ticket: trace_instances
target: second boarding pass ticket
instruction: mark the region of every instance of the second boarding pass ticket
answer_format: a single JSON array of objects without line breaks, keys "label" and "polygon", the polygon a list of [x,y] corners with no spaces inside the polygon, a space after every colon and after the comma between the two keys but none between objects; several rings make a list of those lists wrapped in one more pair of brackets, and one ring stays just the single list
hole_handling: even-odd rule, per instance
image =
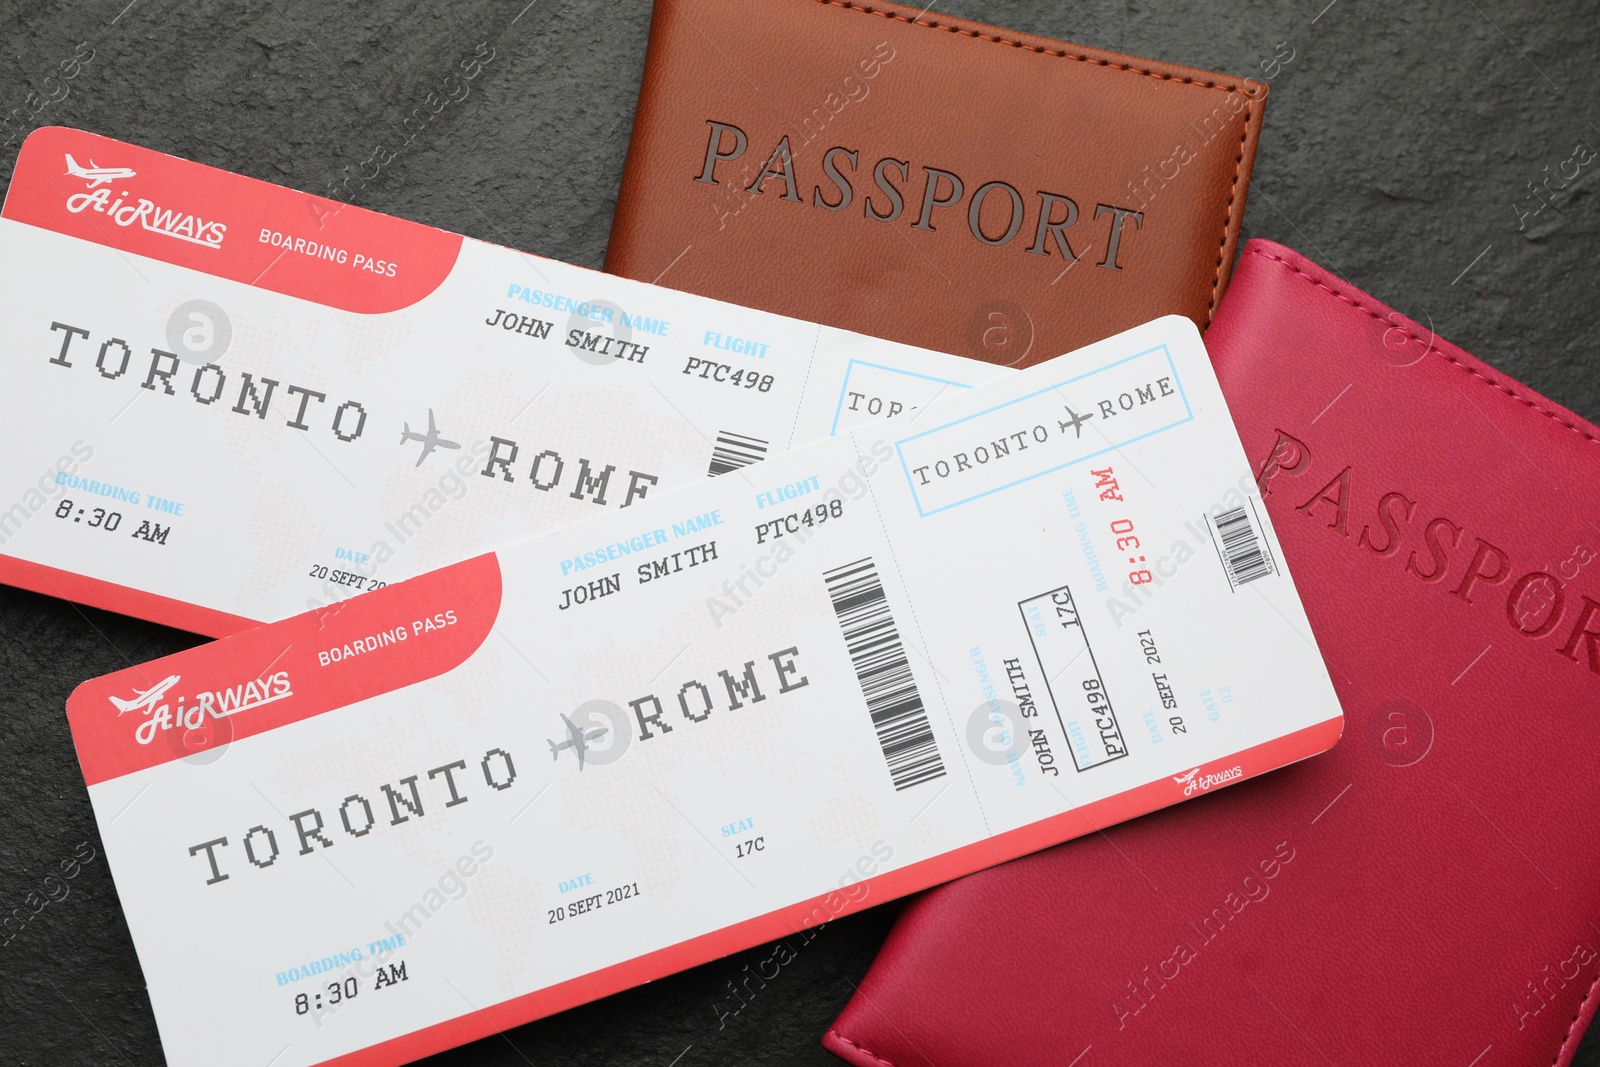
[{"label": "second boarding pass ticket", "polygon": [[[72,732],[170,1063],[396,1064],[769,940],[796,951],[829,919],[1234,782],[1325,749],[1341,732],[1340,709],[1197,332],[1186,319],[1168,318],[944,400],[908,418],[865,426],[718,478],[364,595],[84,684],[68,703]],[[179,738],[204,726],[220,743],[193,754]]]},{"label": "second boarding pass ticket", "polygon": [[81,131],[48,127],[27,138],[0,221],[0,326],[11,410],[0,424],[0,580],[216,636],[335,601],[714,475],[727,474],[797,444],[906,411],[1004,372],[999,368],[585,270],[222,171]]}]

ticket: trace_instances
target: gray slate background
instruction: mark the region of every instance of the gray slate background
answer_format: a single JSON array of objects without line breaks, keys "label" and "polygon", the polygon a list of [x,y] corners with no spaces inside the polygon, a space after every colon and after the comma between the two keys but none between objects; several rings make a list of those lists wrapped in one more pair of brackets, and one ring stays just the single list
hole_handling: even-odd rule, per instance
[{"label": "gray slate background", "polygon": [[[1600,5],[1582,0],[1417,0],[1401,5],[1365,0],[1193,0],[1182,7],[1127,0],[938,0],[933,10],[1128,53],[1261,78],[1260,65],[1287,41],[1295,56],[1274,78],[1244,231],[1287,243],[1589,419],[1600,420],[1600,302],[1595,269],[1600,159],[1590,164],[1519,231],[1519,211],[1540,207],[1527,188],[1571,156],[1579,140],[1600,149]],[[461,59],[486,41],[496,53],[466,99],[443,110],[353,200],[374,209],[590,267],[601,265],[641,69],[649,15],[645,0],[581,0],[319,3],[312,0],[5,2],[0,5],[0,112],[13,115],[0,138],[43,123],[72,125],[307,191],[323,192],[382,144],[394,149],[398,124]],[[894,917],[892,904],[831,925],[744,1010],[720,1028],[714,1006],[760,949],[444,1054],[430,1064],[836,1065],[816,1042],[865,970]],[[82,841],[100,846],[61,707],[77,682],[197,643],[194,636],[8,589],[0,589],[0,913],[11,911]],[[160,1064],[162,1060],[142,977],[103,856],[0,949],[0,1064]],[[61,82],[44,83],[83,42],[94,51],[61,98],[30,117],[28,93],[59,95]],[[1578,1064],[1600,1066],[1600,1034],[1580,1050]],[[8,180],[18,141],[0,151],[0,181]]]}]

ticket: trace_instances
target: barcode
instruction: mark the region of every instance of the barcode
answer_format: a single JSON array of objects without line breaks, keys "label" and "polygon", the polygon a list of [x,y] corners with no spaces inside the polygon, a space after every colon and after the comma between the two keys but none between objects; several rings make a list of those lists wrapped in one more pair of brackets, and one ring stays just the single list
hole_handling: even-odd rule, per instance
[{"label": "barcode", "polygon": [[765,440],[720,430],[717,436],[707,476],[715,477],[757,462],[765,457],[770,442]]},{"label": "barcode", "polygon": [[901,790],[944,776],[946,772],[887,601],[885,590],[870,557],[824,572],[824,579],[896,791]]},{"label": "barcode", "polygon": [[1259,537],[1250,520],[1250,515],[1246,506],[1239,506],[1217,515],[1214,520],[1225,568],[1231,584],[1236,587],[1272,573],[1272,569]]}]

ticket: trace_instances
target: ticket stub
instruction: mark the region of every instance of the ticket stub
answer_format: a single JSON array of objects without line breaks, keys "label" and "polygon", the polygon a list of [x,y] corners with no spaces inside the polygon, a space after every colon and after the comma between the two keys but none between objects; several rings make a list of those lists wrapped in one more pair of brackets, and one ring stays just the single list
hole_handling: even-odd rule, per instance
[{"label": "ticket stub", "polygon": [[601,274],[254,180],[80,131],[47,127],[26,139],[0,220],[0,327],[12,412],[0,425],[0,580],[215,636],[326,604],[717,474],[728,474],[790,446],[901,413],[1004,372],[999,368]]},{"label": "ticket stub", "polygon": [[[865,425],[769,460],[740,477],[709,480],[386,588],[84,684],[69,700],[69,723],[171,1065],[269,1061],[278,1066],[400,1063],[765,941],[797,954],[828,920],[1311,755],[1338,739],[1341,712],[1195,327],[1174,316],[947,399],[908,419]],[[197,754],[180,739],[201,728],[223,740]]]}]

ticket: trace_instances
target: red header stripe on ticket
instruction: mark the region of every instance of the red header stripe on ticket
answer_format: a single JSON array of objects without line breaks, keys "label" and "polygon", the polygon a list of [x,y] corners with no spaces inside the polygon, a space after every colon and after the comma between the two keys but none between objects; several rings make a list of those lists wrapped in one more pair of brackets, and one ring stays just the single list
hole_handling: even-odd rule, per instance
[{"label": "red header stripe on ticket", "polygon": [[73,129],[48,127],[34,131],[24,140],[1,216],[102,245],[348,311],[371,314],[391,312],[413,305],[438,288],[456,262],[464,238],[454,234]]},{"label": "red header stripe on ticket", "polygon": [[221,746],[440,675],[464,663],[484,642],[498,615],[503,591],[499,564],[494,554],[485,555],[276,623],[86,682],[75,690],[66,704],[69,724],[88,786],[175,760],[203,756]]}]

